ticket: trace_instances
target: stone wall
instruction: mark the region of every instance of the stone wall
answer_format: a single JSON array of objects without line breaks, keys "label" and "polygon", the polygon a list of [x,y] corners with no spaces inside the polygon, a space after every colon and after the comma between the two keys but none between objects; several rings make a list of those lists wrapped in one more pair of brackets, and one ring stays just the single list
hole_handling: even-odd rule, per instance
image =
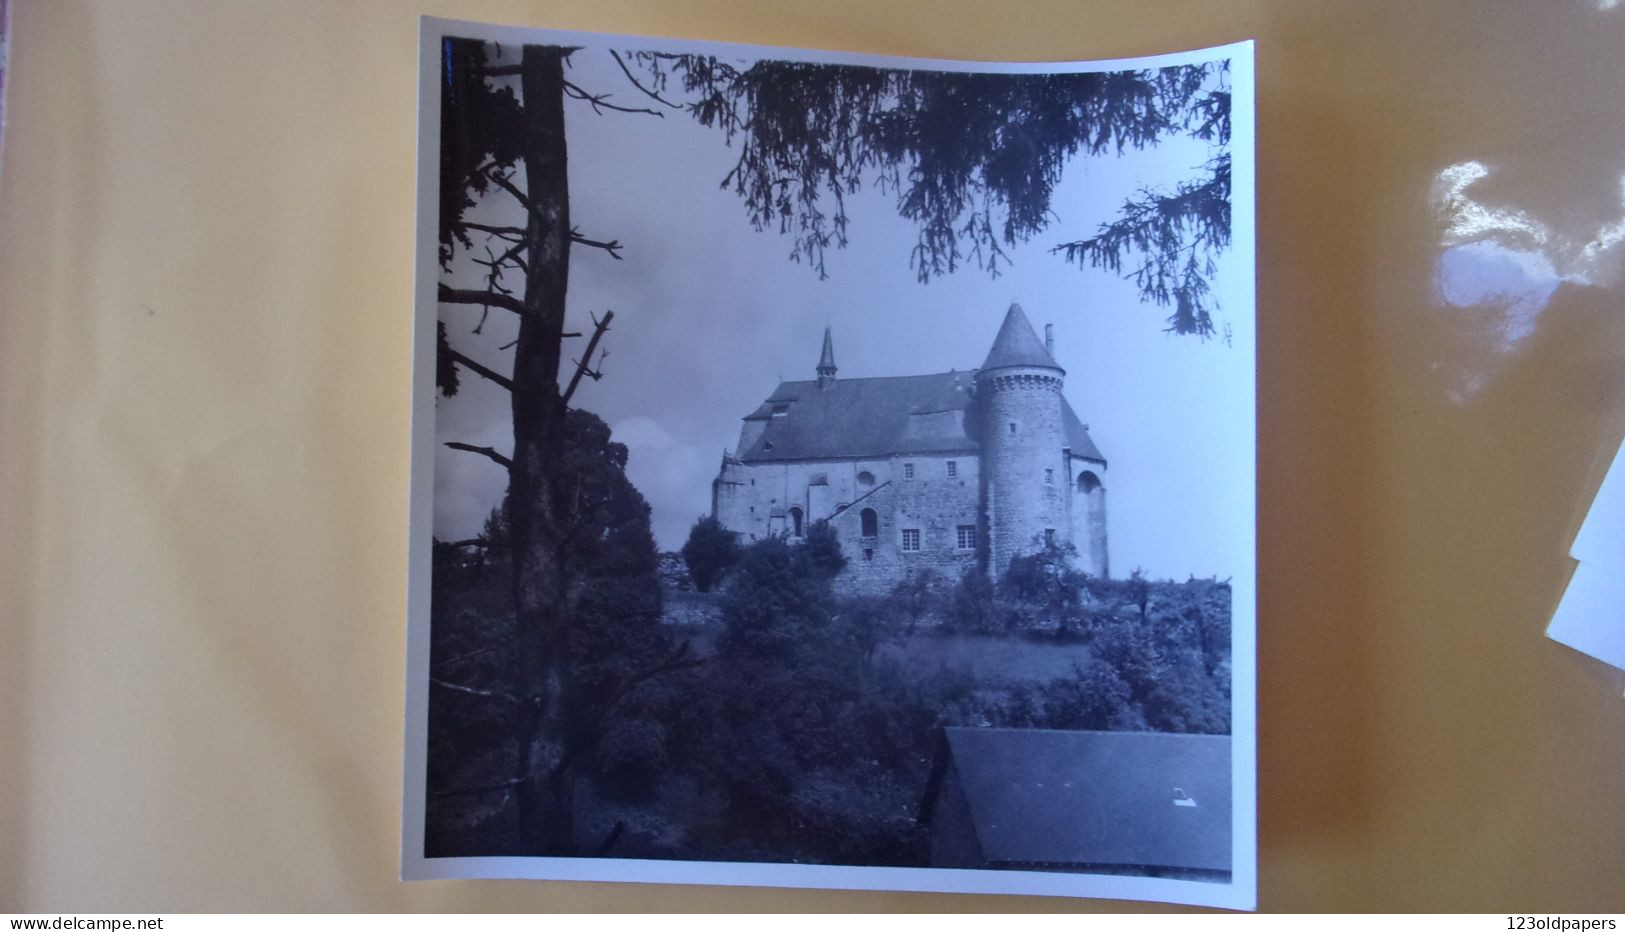
[{"label": "stone wall", "polygon": [[[714,513],[724,526],[740,535],[742,544],[791,530],[790,508],[801,508],[804,525],[829,518],[842,506],[847,505],[892,479],[892,463],[886,458],[843,460],[812,460],[770,463],[728,463],[723,469],[714,494]],[[859,481],[866,473],[871,482]]]},{"label": "stone wall", "polygon": [[[958,547],[958,527],[968,527],[979,540],[980,460],[975,454],[914,454],[894,456],[889,466],[893,481],[869,497],[859,501],[832,522],[849,563],[839,583],[845,591],[880,595],[911,574],[929,570],[951,581],[978,564],[978,549]],[[872,508],[876,515],[876,533],[873,538],[862,535],[863,511]],[[904,550],[905,531],[918,531],[919,550]],[[947,475],[952,462],[955,475]]]},{"label": "stone wall", "polygon": [[1001,575],[1012,557],[1041,547],[1049,531],[1058,545],[1072,541],[1069,470],[1062,453],[1065,443],[1061,398],[1061,380],[1054,369],[1001,369],[992,374],[978,374],[978,397],[983,409],[982,438],[985,522],[988,532],[989,572]]},{"label": "stone wall", "polygon": [[1073,542],[1078,554],[1079,567],[1090,575],[1101,578],[1109,577],[1109,562],[1107,544],[1106,490],[1103,484],[1105,467],[1078,457],[1073,457],[1069,469],[1071,483]]},{"label": "stone wall", "polygon": [[[1006,368],[978,376],[976,408],[982,451],[896,455],[886,457],[753,463],[726,461],[713,489],[713,514],[745,543],[795,531],[794,509],[800,510],[802,530],[819,520],[831,520],[849,562],[845,584],[855,591],[884,592],[911,573],[929,570],[951,579],[977,566],[996,576],[1004,571],[1012,556],[1042,547],[1048,530],[1057,544],[1076,546],[1081,569],[1099,577],[1108,574],[1104,486],[1081,487],[1078,478],[1086,470],[1100,480],[1105,467],[1064,453],[1066,442],[1058,369]],[[862,509],[874,508],[877,526],[872,537],[862,534]],[[960,547],[960,527],[974,528],[974,547]],[[904,550],[904,531],[918,531],[918,549]]]}]

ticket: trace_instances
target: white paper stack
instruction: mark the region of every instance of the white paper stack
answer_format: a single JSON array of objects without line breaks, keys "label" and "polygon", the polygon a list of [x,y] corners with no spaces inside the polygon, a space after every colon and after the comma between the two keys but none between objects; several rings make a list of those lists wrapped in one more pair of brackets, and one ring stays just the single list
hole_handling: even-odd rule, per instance
[{"label": "white paper stack", "polygon": [[1547,630],[1548,637],[1625,670],[1625,442],[1616,454],[1570,552],[1579,563]]}]

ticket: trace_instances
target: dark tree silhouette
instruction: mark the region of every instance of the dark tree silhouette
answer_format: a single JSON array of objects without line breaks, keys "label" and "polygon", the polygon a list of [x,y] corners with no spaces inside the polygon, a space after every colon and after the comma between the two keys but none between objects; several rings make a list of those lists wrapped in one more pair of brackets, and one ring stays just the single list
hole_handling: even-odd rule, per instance
[{"label": "dark tree silhouette", "polygon": [[1005,248],[1027,241],[1056,221],[1051,196],[1073,157],[1141,149],[1180,132],[1213,145],[1212,158],[1172,192],[1143,189],[1123,205],[1120,216],[1087,238],[1060,243],[1051,250],[1078,264],[1120,271],[1126,257],[1144,259],[1131,273],[1145,299],[1170,309],[1169,330],[1208,337],[1214,331],[1207,280],[1214,274],[1214,258],[1230,241],[1230,99],[1227,62],[1136,71],[1032,75],[943,72],[764,60],[743,69],[707,56],[641,53],[656,88],[665,89],[669,72],[694,99],[686,108],[700,123],[717,127],[740,148],[738,159],[721,183],[740,195],[757,229],[775,229],[794,238],[791,256],[824,274],[827,249],[846,245],[846,196],[870,183],[895,196],[897,211],[919,229],[911,261],[921,282],[955,271],[968,259],[994,275],[1009,261]]},{"label": "dark tree silhouette", "polygon": [[817,520],[808,527],[803,544],[808,561],[816,574],[824,579],[832,579],[840,573],[847,563],[836,533],[826,520]]},{"label": "dark tree silhouette", "polygon": [[[552,638],[544,642],[521,624],[510,626],[488,620],[494,630],[469,632],[446,605],[431,637],[438,659],[433,681],[430,782],[441,796],[510,789],[518,801],[522,853],[562,853],[576,847],[571,816],[574,780],[635,691],[654,677],[696,665],[684,644],[675,643],[660,625],[661,605],[657,554],[650,529],[648,504],[624,474],[628,450],[611,440],[608,425],[587,411],[569,410],[562,420],[551,475],[549,510],[556,521],[558,590],[551,594],[559,614]],[[534,655],[541,648],[556,657],[557,689],[544,706],[536,692],[535,672],[548,661]],[[495,547],[511,532],[501,507],[488,518],[482,540]],[[547,757],[534,752],[556,741],[558,752]],[[558,735],[544,739],[540,731],[557,721]],[[459,756],[485,762],[472,767]]]},{"label": "dark tree silhouette", "polygon": [[[845,245],[847,195],[868,183],[896,196],[897,210],[920,230],[912,261],[922,281],[954,271],[968,260],[995,274],[1007,260],[1005,248],[1029,239],[1055,221],[1050,197],[1073,156],[1142,148],[1179,133],[1210,141],[1216,153],[1191,181],[1171,193],[1143,192],[1094,235],[1053,247],[1070,260],[1117,270],[1130,254],[1145,258],[1134,275],[1146,299],[1171,308],[1170,329],[1205,336],[1212,332],[1204,274],[1229,239],[1229,101],[1223,64],[1101,74],[1000,76],[764,61],[746,66],[704,56],[637,54],[634,61],[609,51],[628,84],[622,97],[573,83],[566,69],[575,49],[525,45],[516,54],[478,41],[447,38],[442,45],[439,258],[448,272],[460,255],[486,269],[484,288],[438,287],[439,302],[481,308],[476,333],[492,310],[516,316],[519,327],[508,370],[460,353],[447,333],[437,334],[437,385],[447,395],[458,392],[461,372],[470,372],[511,393],[513,454],[462,442],[447,445],[485,458],[509,473],[509,526],[522,702],[535,713],[524,734],[523,827],[542,852],[570,851],[567,786],[546,776],[570,771],[570,709],[579,706],[569,668],[575,621],[568,614],[570,523],[558,511],[565,480],[557,463],[566,411],[582,380],[603,377],[601,341],[614,315],[594,316],[590,335],[565,332],[565,305],[573,247],[589,247],[621,259],[620,243],[583,234],[571,215],[564,109],[574,103],[605,115],[686,113],[739,145],[739,160],[721,182],[739,193],[754,224],[793,236],[792,256],[824,274],[826,249]],[[507,224],[478,223],[468,213],[485,198],[512,199],[524,220]],[[566,339],[585,338],[581,352],[566,362]]]},{"label": "dark tree silhouette", "polygon": [[[557,453],[565,407],[558,385],[571,234],[563,108],[565,49],[525,47],[518,66],[490,63],[483,42],[447,39],[442,48],[440,184],[440,261],[449,268],[459,248],[472,251],[474,233],[485,233],[488,275],[484,291],[462,291],[439,285],[439,301],[497,308],[518,316],[519,333],[508,383],[514,428],[513,456],[492,461],[508,471],[516,641],[518,701],[529,711],[517,755],[521,833],[543,852],[567,852],[573,845],[566,785],[550,775],[566,772],[568,621],[562,596],[567,584],[559,560],[564,528],[553,511],[556,490],[549,458]],[[525,219],[520,227],[485,226],[464,219],[476,200],[500,191],[519,200]],[[457,361],[449,341],[439,342],[440,373]],[[523,273],[523,290],[517,295],[502,279],[510,268]],[[516,74],[519,92],[495,79]],[[441,391],[457,389],[442,376]]]},{"label": "dark tree silhouette", "polygon": [[741,548],[735,534],[727,530],[715,516],[703,516],[695,522],[681,551],[694,585],[701,592],[708,592],[739,559]]}]

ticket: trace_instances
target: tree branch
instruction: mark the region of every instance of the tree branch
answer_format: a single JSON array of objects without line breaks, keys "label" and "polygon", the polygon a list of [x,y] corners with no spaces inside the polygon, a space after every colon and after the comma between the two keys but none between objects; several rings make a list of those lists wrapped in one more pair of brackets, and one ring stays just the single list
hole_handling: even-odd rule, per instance
[{"label": "tree branch", "polygon": [[573,243],[605,250],[616,260],[622,260],[619,250],[624,248],[617,240],[605,241],[592,240],[581,236],[576,229],[572,229],[570,236]]},{"label": "tree branch", "polygon": [[485,177],[515,197],[531,216],[540,218],[537,211],[527,195],[519,189],[505,175],[494,173],[488,173]]},{"label": "tree branch", "polygon": [[646,108],[635,108],[622,106],[608,102],[608,94],[592,95],[573,83],[566,81],[563,86],[567,96],[587,102],[594,109],[595,113],[601,113],[605,109],[629,113],[640,113],[652,115],[663,118],[664,114],[658,111]]},{"label": "tree branch", "polygon": [[482,232],[501,237],[522,237],[526,235],[526,231],[522,228],[516,227],[496,226],[463,221],[458,224],[461,228]]},{"label": "tree branch", "polygon": [[469,547],[478,547],[486,549],[505,549],[510,548],[511,544],[490,542],[483,537],[477,537],[457,541],[441,542],[442,546],[454,548]]},{"label": "tree branch", "polygon": [[[501,256],[492,258],[489,266],[492,274],[494,288],[494,278],[500,274],[499,270],[510,262],[517,266],[521,272],[528,273],[528,265],[521,254],[530,246],[529,242],[514,242]],[[487,255],[493,255],[491,251],[487,246]],[[486,263],[475,260],[477,264],[485,265]]]},{"label": "tree branch", "polygon": [[499,307],[510,311],[522,317],[529,316],[529,310],[523,302],[515,296],[489,291],[477,291],[469,289],[453,289],[446,285],[439,284],[437,300],[442,303],[479,305],[489,307]]},{"label": "tree branch", "polygon": [[[454,665],[494,651],[504,649],[512,645],[518,640],[518,636],[514,635],[499,642],[482,647],[463,654],[444,659],[432,665],[435,669]],[[457,688],[447,682],[447,688]]]},{"label": "tree branch", "polygon": [[512,380],[476,362],[467,356],[455,350],[449,350],[449,356],[455,362],[510,391],[514,390]]},{"label": "tree branch", "polygon": [[650,98],[672,109],[681,110],[682,106],[667,100],[658,93],[642,84],[631,72],[617,52],[610,50],[611,55],[629,81],[640,91]]},{"label": "tree branch", "polygon": [[488,446],[478,446],[460,442],[446,442],[444,445],[452,449],[474,453],[485,456],[505,468],[512,469],[512,461]]},{"label": "tree branch", "polygon": [[430,677],[430,684],[453,691],[485,698],[494,699],[508,703],[521,708],[527,707],[528,703],[521,699],[510,694],[494,690],[486,690],[453,683],[434,677]]},{"label": "tree branch", "polygon": [[438,790],[431,794],[434,798],[442,798],[471,795],[479,795],[500,790],[508,790],[518,787],[527,781],[530,777],[526,776],[490,784],[467,788],[449,789]]},{"label": "tree branch", "polygon": [[567,407],[583,376],[591,377],[595,381],[602,378],[602,360],[607,357],[607,350],[600,358],[599,369],[595,371],[589,367],[589,362],[603,335],[608,329],[613,316],[613,310],[606,310],[605,316],[601,320],[593,316],[595,330],[581,359],[576,361],[576,370],[566,390],[561,397],[561,404]]}]

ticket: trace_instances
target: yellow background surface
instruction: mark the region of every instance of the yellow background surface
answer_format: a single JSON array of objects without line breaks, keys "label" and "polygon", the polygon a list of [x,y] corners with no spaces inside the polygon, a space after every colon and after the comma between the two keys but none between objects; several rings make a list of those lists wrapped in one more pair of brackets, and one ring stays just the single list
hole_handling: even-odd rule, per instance
[{"label": "yellow background surface", "polygon": [[0,911],[739,909],[1100,909],[1104,904],[1021,898],[520,882],[397,882],[401,762],[417,13],[512,23],[949,58],[1058,59],[1135,55],[1258,39],[1260,905],[1267,910],[1625,911],[1625,675],[1546,640],[1542,632],[1572,568],[1566,549],[1625,425],[1625,296],[1617,250],[1587,281],[1563,284],[1527,339],[1501,346],[1485,312],[1440,304],[1436,284],[1442,229],[1431,199],[1442,169],[1477,160],[1494,172],[1472,191],[1580,244],[1623,216],[1625,7],[1592,0],[1515,3],[1240,0],[826,2],[169,2],[13,0],[0,210]]}]

